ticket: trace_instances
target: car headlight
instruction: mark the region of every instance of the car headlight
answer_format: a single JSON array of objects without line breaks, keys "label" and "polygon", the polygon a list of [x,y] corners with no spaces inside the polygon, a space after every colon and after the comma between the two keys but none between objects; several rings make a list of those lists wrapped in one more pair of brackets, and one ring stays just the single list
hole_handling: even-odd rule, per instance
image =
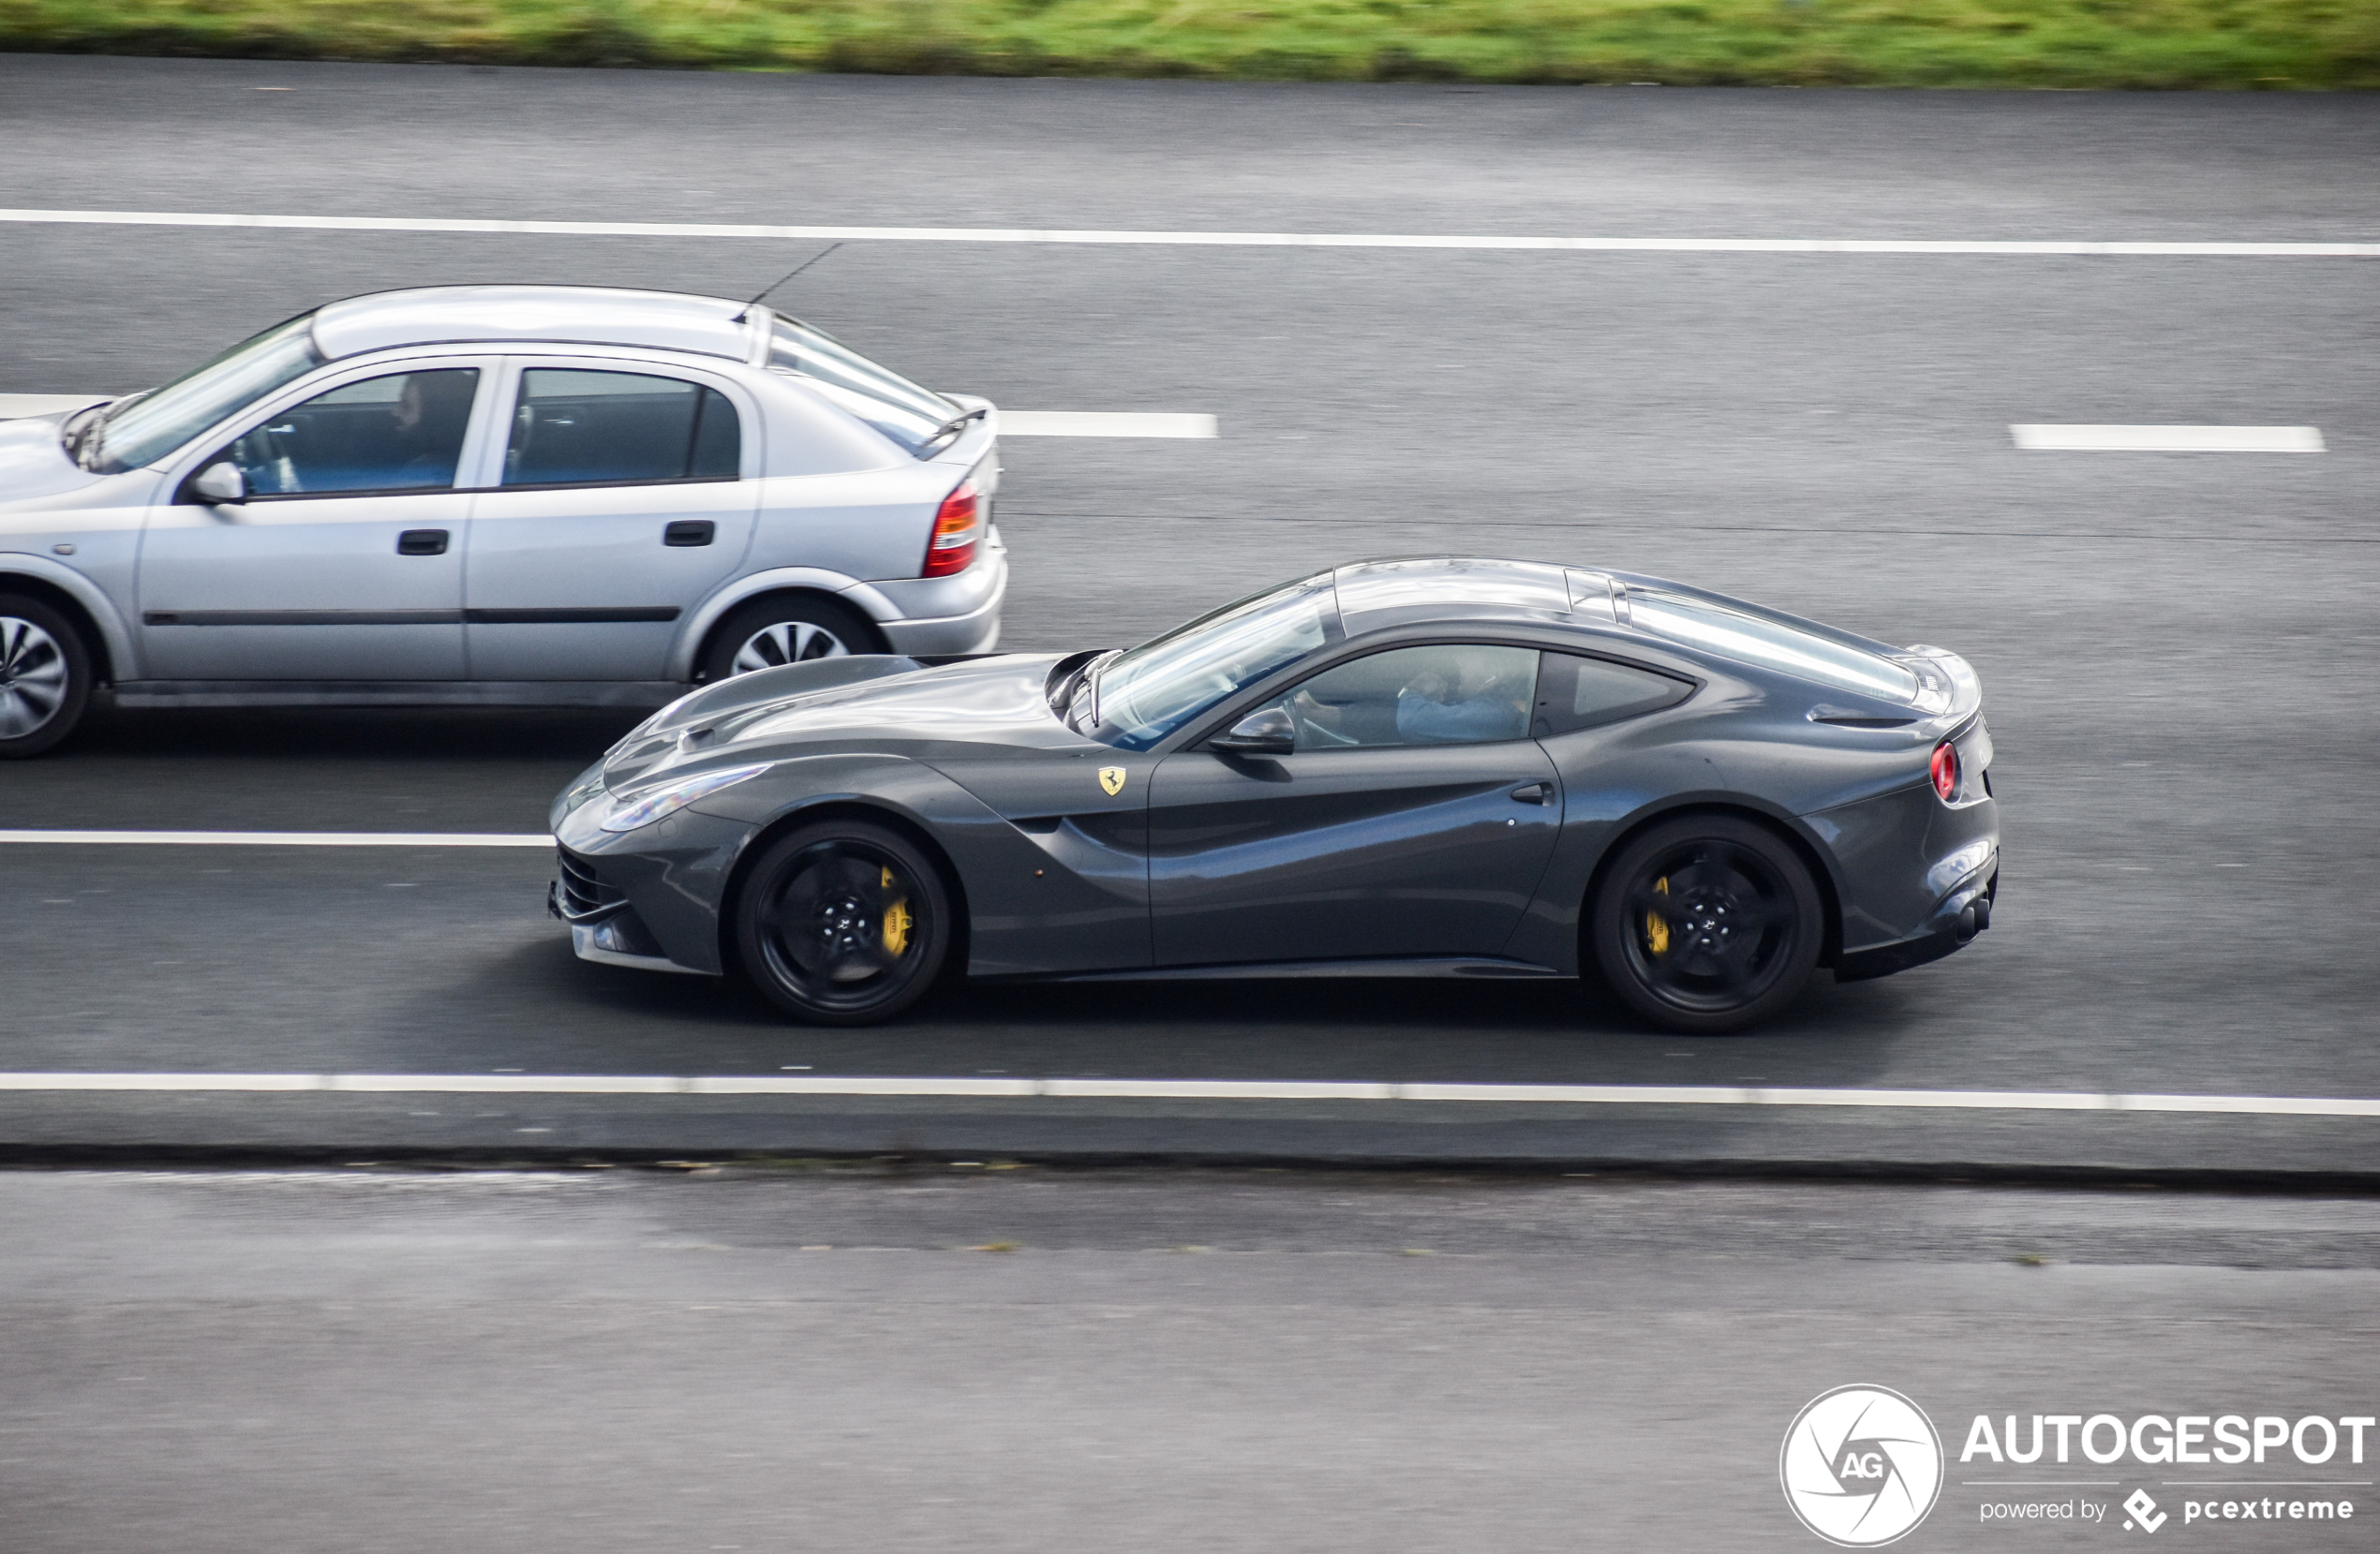
[{"label": "car headlight", "polygon": [[558,807],[558,813],[566,814],[573,812],[604,791],[603,762],[598,762],[578,778],[562,794]]},{"label": "car headlight", "polygon": [[769,770],[770,762],[708,770],[684,777],[678,781],[648,792],[602,820],[601,829],[616,833],[633,830],[658,821],[698,799]]}]

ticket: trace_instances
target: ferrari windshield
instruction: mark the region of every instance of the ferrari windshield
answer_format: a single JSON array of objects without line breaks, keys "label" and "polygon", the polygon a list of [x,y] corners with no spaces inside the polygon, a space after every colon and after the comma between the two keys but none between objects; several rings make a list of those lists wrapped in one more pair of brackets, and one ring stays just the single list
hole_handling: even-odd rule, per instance
[{"label": "ferrari windshield", "polygon": [[96,419],[72,423],[70,451],[84,468],[100,473],[115,473],[155,463],[234,414],[321,364],[324,360],[312,341],[310,314],[285,322],[237,346],[166,386],[121,403]]},{"label": "ferrari windshield", "polygon": [[1148,749],[1198,713],[1342,635],[1331,574],[1326,572],[1236,601],[1114,658],[1096,673],[1092,688],[1093,713],[1098,735],[1126,749]]}]

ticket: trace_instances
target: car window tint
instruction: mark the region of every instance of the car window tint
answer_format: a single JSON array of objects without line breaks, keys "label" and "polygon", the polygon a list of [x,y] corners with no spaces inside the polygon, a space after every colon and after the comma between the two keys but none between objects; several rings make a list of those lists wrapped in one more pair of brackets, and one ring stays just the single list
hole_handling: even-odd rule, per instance
[{"label": "car window tint", "polygon": [[439,369],[385,376],[346,385],[273,417],[236,440],[220,454],[242,469],[251,494],[261,496],[440,489],[452,487],[480,377],[476,369]]},{"label": "car window tint", "polygon": [[1531,733],[1540,737],[1614,721],[1674,704],[1691,694],[1694,686],[1666,674],[1634,666],[1564,653],[1547,653],[1540,672]]},{"label": "car window tint", "polygon": [[1287,710],[1295,725],[1299,751],[1369,747],[1404,747],[1491,742],[1526,737],[1540,655],[1534,649],[1463,644],[1438,644],[1385,651],[1346,662],[1316,675],[1270,704]]},{"label": "car window tint", "polygon": [[602,483],[736,477],[740,463],[740,427],[734,406],[715,389],[656,375],[571,369],[526,370],[510,430],[503,484]]}]

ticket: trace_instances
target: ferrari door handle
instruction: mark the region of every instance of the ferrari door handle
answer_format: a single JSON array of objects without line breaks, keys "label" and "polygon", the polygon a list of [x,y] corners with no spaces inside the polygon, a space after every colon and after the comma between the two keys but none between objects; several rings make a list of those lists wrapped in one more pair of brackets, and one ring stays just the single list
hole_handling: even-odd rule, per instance
[{"label": "ferrari door handle", "polygon": [[412,529],[400,532],[395,550],[401,555],[437,555],[445,554],[448,548],[449,533],[443,529]]},{"label": "ferrari door handle", "polygon": [[664,528],[663,542],[666,547],[688,548],[709,546],[715,538],[715,522],[708,520],[682,520],[668,523]]},{"label": "ferrari door handle", "polygon": [[1553,792],[1551,784],[1540,781],[1518,787],[1511,791],[1510,797],[1515,801],[1539,805],[1551,803]]}]

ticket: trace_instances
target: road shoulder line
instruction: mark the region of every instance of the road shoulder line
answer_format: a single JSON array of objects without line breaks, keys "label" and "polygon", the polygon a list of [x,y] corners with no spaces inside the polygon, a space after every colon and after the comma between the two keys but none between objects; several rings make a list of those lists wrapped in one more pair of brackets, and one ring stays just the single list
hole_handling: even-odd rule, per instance
[{"label": "road shoulder line", "polygon": [[0,1073],[0,1092],[259,1093],[775,1096],[1019,1099],[1121,1099],[1281,1102],[1320,1101],[1549,1104],[1578,1106],[1692,1106],[2111,1112],[2380,1118],[2380,1098],[2256,1096],[1884,1088],[1761,1088],[1688,1086],[1479,1084],[1417,1082],[832,1075],[736,1075],[132,1073],[60,1071]]},{"label": "road shoulder line", "polygon": [[1344,247],[1529,251],[2140,257],[2380,258],[2380,242],[2328,242],[1846,239],[1633,237],[1568,237],[1544,235],[1330,233],[854,226],[358,216],[0,208],[0,222],[13,223],[534,235],[728,239],[1289,247]]}]

